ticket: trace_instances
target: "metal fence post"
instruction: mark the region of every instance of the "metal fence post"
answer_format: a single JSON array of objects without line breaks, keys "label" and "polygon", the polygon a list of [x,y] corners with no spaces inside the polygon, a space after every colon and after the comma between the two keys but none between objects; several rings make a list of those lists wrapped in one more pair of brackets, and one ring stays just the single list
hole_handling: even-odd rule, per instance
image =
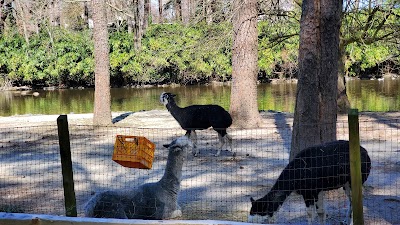
[{"label": "metal fence post", "polygon": [[60,115],[57,119],[58,131],[60,151],[62,171],[64,194],[65,207],[66,211],[66,216],[73,217],[77,217],[76,199],[74,189],[74,184],[72,163],[71,156],[70,142],[68,124],[67,115]]},{"label": "metal fence post", "polygon": [[351,184],[352,194],[353,224],[358,225],[364,225],[363,209],[362,188],[361,161],[360,150],[359,122],[358,109],[350,109],[348,116],[349,130],[350,154],[349,152],[350,164]]}]

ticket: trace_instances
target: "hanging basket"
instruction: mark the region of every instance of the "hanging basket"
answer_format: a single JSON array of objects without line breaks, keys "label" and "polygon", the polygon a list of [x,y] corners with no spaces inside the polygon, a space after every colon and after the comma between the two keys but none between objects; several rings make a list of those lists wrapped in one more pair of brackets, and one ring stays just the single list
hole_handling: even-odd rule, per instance
[{"label": "hanging basket", "polygon": [[133,168],[146,169],[151,169],[154,156],[155,144],[149,141],[147,138],[139,136],[135,136],[117,135],[116,138],[112,160],[125,167]]}]

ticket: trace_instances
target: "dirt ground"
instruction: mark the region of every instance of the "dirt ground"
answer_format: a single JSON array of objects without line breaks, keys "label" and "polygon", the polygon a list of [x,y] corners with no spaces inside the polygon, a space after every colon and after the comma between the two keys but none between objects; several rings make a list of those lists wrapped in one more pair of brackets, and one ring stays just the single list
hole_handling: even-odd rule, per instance
[{"label": "dirt ground", "polygon": [[[263,127],[255,129],[241,129],[231,128],[227,131],[233,136],[235,157],[232,151],[223,151],[219,157],[215,157],[218,136],[212,130],[198,131],[200,153],[199,157],[188,156],[184,171],[184,177],[181,185],[180,202],[183,212],[183,219],[216,219],[238,221],[245,221],[250,207],[249,197],[259,198],[266,194],[283,168],[288,162],[293,115],[289,113],[269,112],[262,112]],[[162,175],[166,156],[165,151],[157,148],[152,170],[135,172],[116,166],[103,151],[112,148],[115,133],[142,133],[160,146],[185,133],[166,110],[153,110],[142,112],[123,112],[113,113],[113,125],[108,127],[103,132],[92,137],[92,114],[68,114],[68,122],[70,126],[72,148],[76,150],[74,154],[82,160],[77,162],[79,171],[75,177],[79,213],[82,215],[82,206],[94,191],[108,189],[128,188],[139,183],[156,181]],[[364,187],[364,208],[366,224],[400,224],[400,112],[375,113],[368,112],[360,114],[360,129],[361,143],[369,152],[372,162],[372,171]],[[43,182],[38,174],[29,174],[24,170],[15,165],[25,154],[35,152],[39,145],[53,150],[57,148],[56,123],[58,115],[21,115],[23,116],[0,117],[0,152],[2,156],[0,164],[0,201],[10,201],[24,193],[23,188],[28,189],[26,183],[20,182],[20,176],[29,177],[33,180],[32,189],[37,185],[34,181]],[[304,203],[298,195],[292,194],[286,201],[277,215],[277,223],[306,224],[307,220]],[[342,190],[326,193],[328,218],[329,224],[340,224],[346,212],[347,204]],[[339,115],[338,120],[338,139],[348,139],[347,115]],[[58,191],[47,190],[32,197],[45,199],[42,205],[60,204],[59,200],[48,200],[48,195],[63,195],[57,188]],[[39,137],[25,134],[40,128]],[[28,156],[25,162],[39,160],[38,156]],[[21,153],[17,159],[14,154],[6,152],[11,149]],[[48,177],[56,176],[58,172],[46,171]],[[23,143],[15,137],[23,137],[28,140]],[[54,164],[43,166],[49,168],[59,163],[55,160]],[[48,214],[61,214],[56,209]],[[55,188],[50,185],[48,189]],[[35,140],[30,143],[30,138]],[[19,180],[14,182],[14,178]]]}]

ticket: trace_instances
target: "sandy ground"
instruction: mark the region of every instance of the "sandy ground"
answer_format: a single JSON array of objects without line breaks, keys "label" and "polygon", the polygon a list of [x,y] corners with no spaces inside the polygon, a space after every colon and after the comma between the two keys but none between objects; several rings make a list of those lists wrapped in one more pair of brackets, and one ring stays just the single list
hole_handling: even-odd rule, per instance
[{"label": "sandy ground", "polygon": [[[228,131],[234,139],[234,151],[223,151],[219,157],[214,156],[218,142],[217,134],[210,129],[198,132],[200,156],[194,157],[189,153],[184,169],[179,202],[183,211],[183,219],[214,219],[238,221],[245,221],[250,207],[249,197],[259,198],[266,194],[288,161],[293,115],[288,113],[262,112],[263,127],[243,130],[232,128]],[[70,126],[72,155],[74,166],[75,187],[78,205],[78,213],[82,216],[82,205],[95,191],[110,189],[116,190],[133,187],[143,183],[157,181],[162,175],[167,153],[160,146],[185,133],[166,110],[155,110],[145,112],[123,112],[113,113],[113,125],[99,129],[92,126],[92,114],[68,114],[68,121]],[[25,212],[59,215],[63,214],[62,185],[60,177],[56,120],[59,115],[25,115],[21,116],[0,117],[0,203],[0,208],[15,206]],[[360,127],[361,143],[369,152],[373,165],[371,174],[364,186],[364,208],[366,224],[400,224],[400,112],[391,113],[361,113],[360,118]],[[121,167],[110,159],[116,134],[136,135],[145,136],[157,145],[152,170],[140,170]],[[306,213],[304,204],[299,196],[292,194],[286,201],[277,215],[277,223],[307,224]],[[327,200],[328,222],[332,224],[341,224],[347,209],[347,203],[342,190],[326,193]],[[338,117],[338,139],[347,139],[347,114]]]}]

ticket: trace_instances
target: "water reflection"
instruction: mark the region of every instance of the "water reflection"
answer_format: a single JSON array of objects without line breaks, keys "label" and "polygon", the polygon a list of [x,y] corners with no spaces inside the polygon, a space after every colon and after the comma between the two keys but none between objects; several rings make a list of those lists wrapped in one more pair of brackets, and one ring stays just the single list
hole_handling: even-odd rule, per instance
[{"label": "water reflection", "polygon": [[370,80],[350,80],[347,84],[348,95],[351,103],[352,108],[357,108],[361,111],[400,111],[400,79],[393,80],[389,78],[390,79]]},{"label": "water reflection", "polygon": [[[230,91],[230,86],[202,86],[172,87],[158,87],[137,89],[131,88],[115,88],[111,89],[112,101],[112,111],[134,111],[158,109],[165,109],[159,102],[159,96],[162,91],[171,92],[177,94],[177,105],[184,106],[195,104],[217,104],[229,109]],[[65,90],[55,90],[51,91],[37,90],[39,96],[32,96],[33,91],[23,93],[19,92],[4,92],[0,93],[0,116],[5,116],[27,114],[55,114],[78,113],[89,113],[93,111],[94,103],[94,89],[73,90],[67,89]],[[361,111],[400,111],[400,79],[394,80],[390,79],[380,80],[361,80],[356,79],[347,81],[347,89],[352,108],[357,108]],[[277,84],[260,84],[258,87],[258,101],[260,110],[269,110],[289,112],[293,112],[295,100],[297,83],[279,83]]]}]

